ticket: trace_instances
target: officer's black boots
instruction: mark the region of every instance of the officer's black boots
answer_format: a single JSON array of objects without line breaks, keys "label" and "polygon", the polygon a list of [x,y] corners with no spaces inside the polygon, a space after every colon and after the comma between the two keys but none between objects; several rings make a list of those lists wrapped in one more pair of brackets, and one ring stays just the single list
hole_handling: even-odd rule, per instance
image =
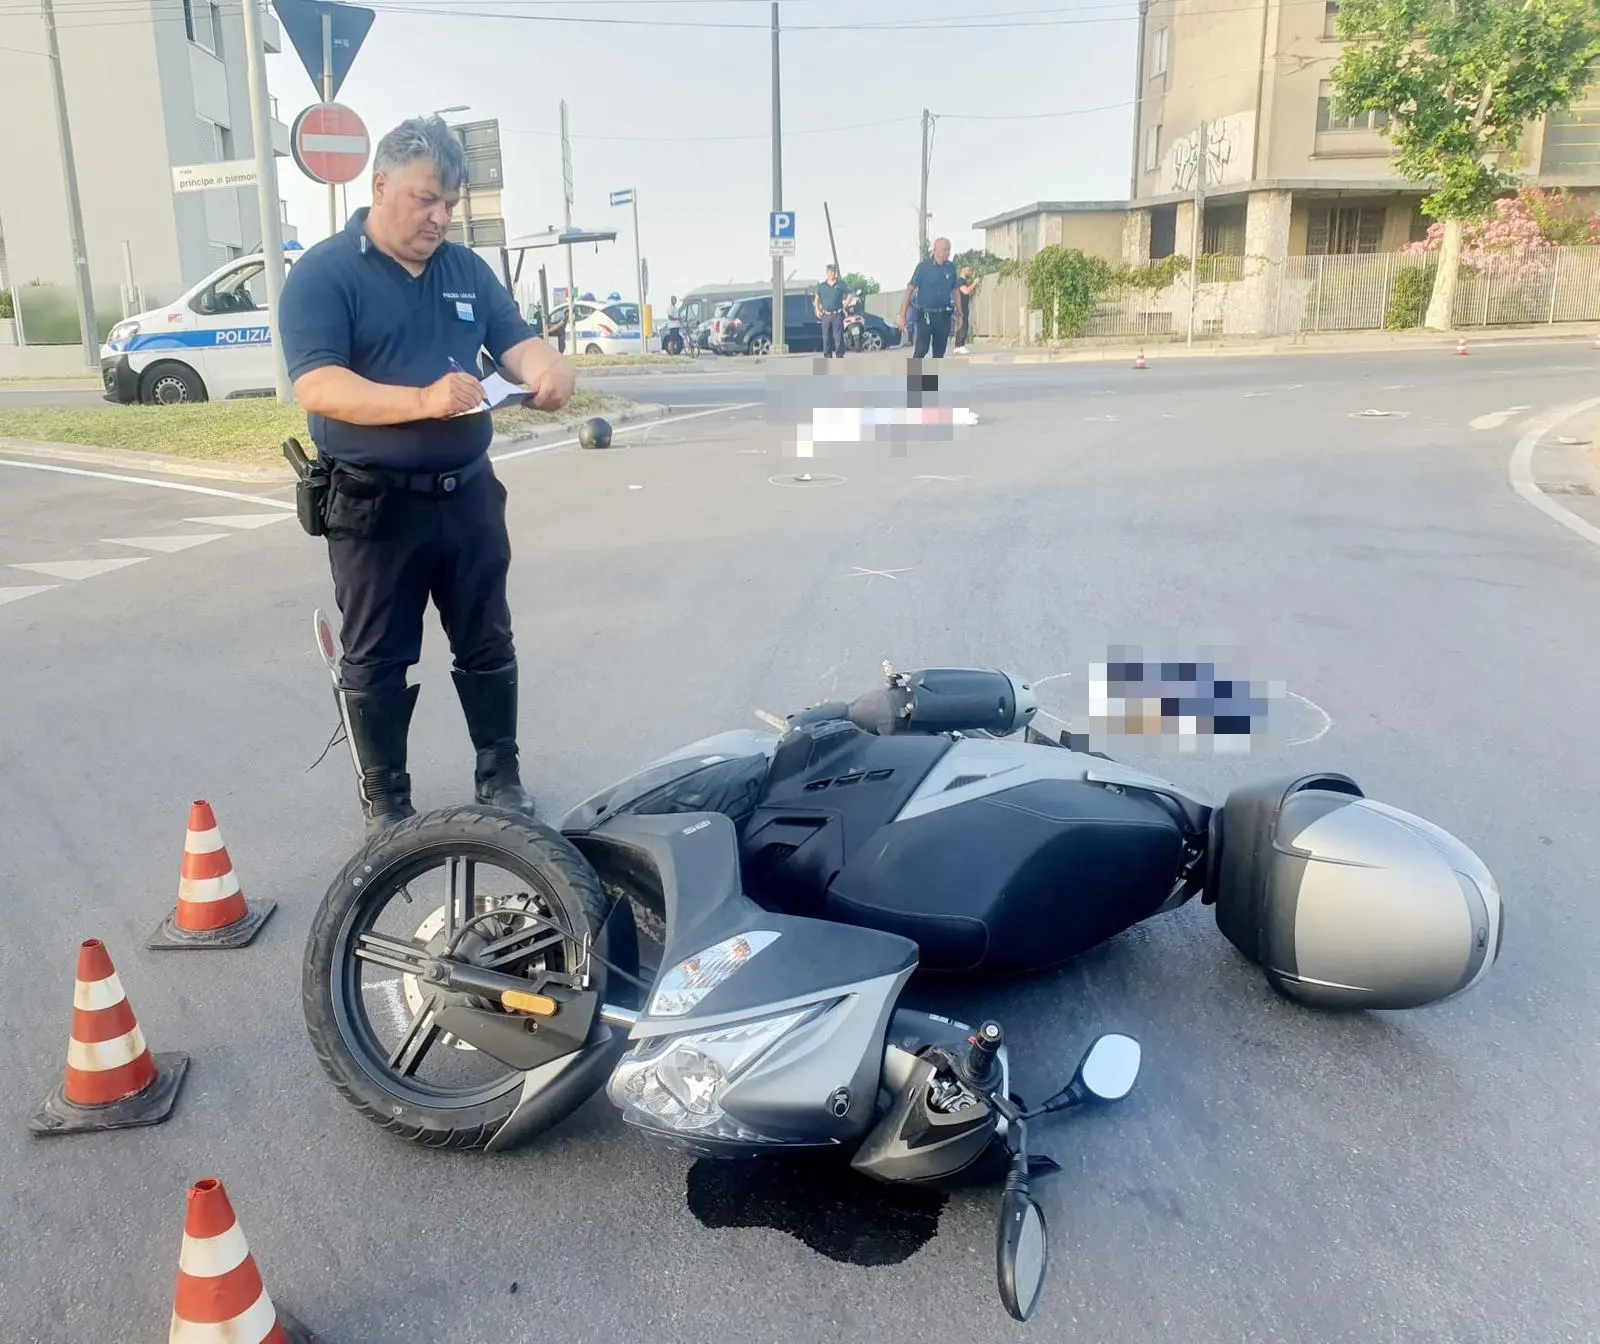
[{"label": "officer's black boots", "polygon": [[349,722],[351,739],[359,767],[359,789],[369,837],[416,814],[411,802],[411,781],[406,769],[408,732],[420,685],[410,685],[397,690],[341,691]]},{"label": "officer's black boots", "polygon": [[475,797],[480,804],[535,815],[535,801],[520,782],[517,740],[518,697],[517,692],[517,664],[513,662],[490,672],[465,672],[454,668],[452,674],[476,754]]}]

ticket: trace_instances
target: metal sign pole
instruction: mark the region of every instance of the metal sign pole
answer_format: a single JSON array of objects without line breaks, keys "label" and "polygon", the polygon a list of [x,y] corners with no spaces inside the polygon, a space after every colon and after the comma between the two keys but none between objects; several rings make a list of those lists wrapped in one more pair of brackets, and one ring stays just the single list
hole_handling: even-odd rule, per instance
[{"label": "metal sign pole", "polygon": [[[323,103],[331,103],[333,99],[333,43],[332,30],[333,20],[331,12],[324,11],[321,16],[323,47],[323,69],[321,95]],[[328,184],[328,202],[329,236],[335,235],[339,231],[338,212],[338,189],[336,185]]]},{"label": "metal sign pole", "polygon": [[277,401],[292,404],[295,398],[284,359],[279,323],[280,303],[284,280],[284,254],[270,124],[271,112],[258,5],[259,0],[244,0],[242,5],[247,61],[247,82],[251,109],[252,143],[257,171],[257,190],[262,248]]},{"label": "metal sign pole", "polygon": [[[572,227],[573,177],[568,123],[567,104],[563,99],[560,103],[561,134],[564,189],[564,229],[570,233]],[[566,250],[568,284],[567,303],[567,317],[565,327],[565,343],[572,353],[576,354],[575,308],[575,282],[573,252],[572,244],[568,242]]]},{"label": "metal sign pole", "polygon": [[1186,344],[1192,345],[1194,336],[1195,309],[1197,292],[1198,257],[1202,240],[1201,215],[1203,208],[1209,140],[1207,123],[1202,120],[1197,131],[1199,149],[1196,170],[1191,238],[1191,258],[1187,332]]},{"label": "metal sign pole", "polygon": [[637,189],[633,189],[630,193],[632,197],[633,227],[636,267],[636,279],[638,286],[639,319],[641,342],[641,355],[647,353],[647,342],[645,320],[645,298],[638,219],[638,198]]}]

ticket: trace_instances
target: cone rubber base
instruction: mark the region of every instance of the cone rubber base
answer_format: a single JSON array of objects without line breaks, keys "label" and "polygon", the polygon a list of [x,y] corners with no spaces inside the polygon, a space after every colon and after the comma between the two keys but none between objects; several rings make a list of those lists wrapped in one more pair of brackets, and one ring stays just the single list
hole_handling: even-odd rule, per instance
[{"label": "cone rubber base", "polygon": [[245,916],[233,924],[217,930],[193,933],[177,928],[175,910],[162,921],[145,945],[148,950],[217,949],[236,949],[250,943],[277,907],[275,902],[247,900]]},{"label": "cone rubber base", "polygon": [[290,1344],[317,1344],[315,1336],[297,1320],[274,1302],[278,1321]]},{"label": "cone rubber base", "polygon": [[177,1052],[151,1054],[157,1070],[157,1078],[142,1092],[126,1099],[103,1106],[84,1107],[73,1104],[64,1097],[64,1084],[58,1084],[41,1102],[29,1123],[30,1134],[45,1137],[69,1133],[107,1131],[158,1124],[170,1118],[190,1061],[188,1054]]}]

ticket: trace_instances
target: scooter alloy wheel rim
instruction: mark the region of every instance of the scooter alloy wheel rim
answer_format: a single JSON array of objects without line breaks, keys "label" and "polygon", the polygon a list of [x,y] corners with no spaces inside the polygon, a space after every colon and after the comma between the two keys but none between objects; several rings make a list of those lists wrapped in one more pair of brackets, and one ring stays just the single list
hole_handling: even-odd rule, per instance
[{"label": "scooter alloy wheel rim", "polygon": [[[405,989],[406,973],[382,968],[354,955],[362,935],[374,932],[384,913],[430,899],[409,890],[429,877],[446,882],[446,902],[417,923],[407,920],[389,936],[412,942],[420,951],[433,940],[436,953],[453,946],[463,961],[516,975],[532,970],[572,971],[582,963],[584,948],[559,897],[542,874],[500,850],[458,842],[428,847],[373,873],[338,931],[332,970],[331,999],[339,1034],[362,1070],[395,1099],[409,1105],[462,1110],[491,1102],[522,1085],[522,1074],[441,1032],[431,1019],[451,1003],[493,1008],[488,1001],[419,984],[421,1012]],[[437,1052],[451,1069],[466,1068],[470,1060],[500,1073],[496,1078],[459,1087],[433,1083],[416,1075]],[[386,980],[400,988],[392,995],[412,1011],[405,1030],[389,1021],[391,1044],[379,1032],[369,991]],[[513,897],[480,896],[476,889],[478,868],[498,870],[512,880],[517,890]],[[447,916],[432,930],[435,912]]]}]

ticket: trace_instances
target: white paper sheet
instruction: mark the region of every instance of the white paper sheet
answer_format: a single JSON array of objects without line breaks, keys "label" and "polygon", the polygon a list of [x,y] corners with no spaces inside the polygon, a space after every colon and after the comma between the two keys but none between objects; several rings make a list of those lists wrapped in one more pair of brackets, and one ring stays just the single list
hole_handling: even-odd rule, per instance
[{"label": "white paper sheet", "polygon": [[496,373],[481,380],[485,395],[484,404],[470,410],[456,413],[450,418],[493,411],[517,404],[532,394],[529,390],[513,383]]}]

